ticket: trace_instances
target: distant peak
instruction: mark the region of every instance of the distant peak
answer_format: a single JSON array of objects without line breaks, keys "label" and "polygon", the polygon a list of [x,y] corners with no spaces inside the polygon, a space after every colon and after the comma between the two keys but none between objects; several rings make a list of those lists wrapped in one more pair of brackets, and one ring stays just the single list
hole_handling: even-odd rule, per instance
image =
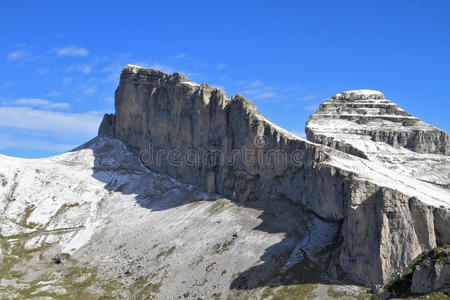
[{"label": "distant peak", "polygon": [[376,90],[366,89],[361,89],[359,90],[355,90],[345,91],[334,95],[331,99],[336,100],[356,100],[375,99],[385,99],[384,94],[381,92]]},{"label": "distant peak", "polygon": [[132,64],[128,64],[124,67],[127,68],[125,67],[132,68],[140,68],[145,69],[145,67]]}]

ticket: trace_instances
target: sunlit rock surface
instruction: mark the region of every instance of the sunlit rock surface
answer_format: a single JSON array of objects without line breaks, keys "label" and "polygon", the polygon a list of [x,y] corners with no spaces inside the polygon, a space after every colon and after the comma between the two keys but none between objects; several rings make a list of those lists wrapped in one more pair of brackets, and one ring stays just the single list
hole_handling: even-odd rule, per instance
[{"label": "sunlit rock surface", "polygon": [[[353,155],[340,148],[336,149],[306,141],[273,124],[258,112],[254,103],[239,95],[228,98],[222,90],[194,83],[181,74],[168,75],[158,71],[127,65],[123,70],[115,99],[116,116],[105,117],[108,122],[104,122],[101,127],[104,132],[115,132],[111,137],[120,139],[136,154],[148,153],[150,148],[156,153],[177,149],[181,158],[192,150],[198,153],[216,151],[222,154],[226,161],[233,161],[232,165],[172,163],[169,159],[143,161],[153,171],[168,174],[185,183],[195,184],[206,191],[220,194],[238,202],[248,203],[257,200],[275,203],[281,199],[296,203],[325,220],[341,222],[335,252],[329,266],[329,276],[334,279],[345,279],[369,285],[386,281],[399,269],[409,263],[420,253],[450,240],[446,230],[447,222],[436,216],[441,206],[448,213],[450,193],[440,185],[432,184],[406,173],[400,172],[379,162],[365,159],[365,155]],[[257,160],[247,163],[239,151],[242,147],[261,155],[275,150],[288,155],[301,152],[297,164],[264,164]],[[355,101],[361,98],[387,102],[381,93],[372,91],[358,91],[356,95],[344,93],[336,98]],[[398,113],[390,120],[418,123],[416,119],[397,109]],[[435,148],[426,151],[445,151],[446,144],[435,142]],[[263,140],[262,146],[254,142]],[[113,119],[115,124],[107,123]]]},{"label": "sunlit rock surface", "polygon": [[[138,298],[175,299],[181,298],[196,299],[261,297],[261,295],[309,295],[321,297],[328,291],[326,268],[339,224],[318,219],[315,215],[288,201],[266,202],[258,200],[244,205],[216,195],[208,194],[191,185],[183,184],[168,176],[155,173],[141,165],[136,155],[128,151],[123,143],[117,140],[99,137],[72,152],[44,159],[23,159],[0,156],[1,197],[0,232],[0,298],[14,298],[49,297],[60,299],[84,296],[88,298],[109,297],[124,299]],[[349,293],[366,295],[366,288],[351,287]]]},{"label": "sunlit rock surface", "polygon": [[[116,114],[105,116],[99,130],[99,137],[68,153],[44,159],[23,159],[0,156],[0,298],[50,297],[64,299],[74,294],[89,298],[226,299],[307,297],[321,299],[332,297],[368,297],[365,287],[342,285],[350,283],[370,286],[387,282],[423,252],[450,242],[449,225],[450,192],[434,177],[427,180],[410,172],[401,172],[360,149],[359,155],[341,148],[304,140],[270,122],[256,110],[255,104],[240,95],[229,98],[219,89],[197,84],[178,73],[172,75],[131,65],[124,67],[115,97]],[[176,150],[181,157],[190,152],[220,151],[231,164],[225,165],[215,160],[207,164],[180,164],[177,159],[150,160],[151,154]],[[247,161],[238,150],[244,148],[257,155],[270,153],[287,154],[288,163],[269,163],[257,160]],[[442,145],[435,142],[433,153],[409,152],[432,157],[446,157]],[[384,142],[396,160],[398,146]],[[377,91],[366,97],[382,97]],[[429,161],[420,162],[426,169]]]},{"label": "sunlit rock surface", "polygon": [[385,167],[402,174],[407,174],[424,181],[433,183],[450,188],[450,136],[444,131],[423,122],[400,108],[394,103],[386,99],[382,93],[374,90],[356,90],[337,94],[321,104],[316,112],[311,115],[306,127],[306,132],[308,140],[326,145],[340,150],[350,154],[378,162]]}]

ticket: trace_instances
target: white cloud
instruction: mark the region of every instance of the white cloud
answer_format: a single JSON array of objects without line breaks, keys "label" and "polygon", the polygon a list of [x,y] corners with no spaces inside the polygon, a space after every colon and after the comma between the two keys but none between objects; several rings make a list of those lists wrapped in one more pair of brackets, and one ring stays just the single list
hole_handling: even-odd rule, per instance
[{"label": "white cloud", "polygon": [[66,109],[70,108],[70,104],[66,102],[55,103],[48,100],[36,98],[24,98],[16,100],[11,103],[15,105],[22,106],[39,107],[45,109]]},{"label": "white cloud", "polygon": [[187,58],[187,55],[184,53],[180,53],[176,55],[175,58],[178,59],[182,59]]},{"label": "white cloud", "polygon": [[149,68],[161,71],[165,73],[170,74],[174,72],[172,67],[165,65],[156,63],[149,66],[151,67]]},{"label": "white cloud", "polygon": [[304,108],[305,110],[314,111],[317,109],[318,105],[312,105],[310,106],[305,106]]},{"label": "white cloud", "polygon": [[[245,84],[247,88],[247,89],[242,92],[243,95],[247,96],[251,99],[256,100],[263,100],[270,99],[277,100],[280,96],[279,91],[280,93],[280,90],[275,88],[276,87],[269,86],[265,86],[263,82],[259,80],[256,80],[249,82],[243,80],[238,83],[241,84]],[[274,90],[278,90],[278,93],[274,92]]]},{"label": "white cloud", "polygon": [[91,95],[95,93],[96,91],[96,87],[94,86],[90,86],[92,87],[89,87],[83,90],[83,93],[87,95]]},{"label": "white cloud", "polygon": [[248,95],[251,99],[256,100],[262,100],[266,99],[275,98],[279,95],[273,91],[274,87],[269,86],[265,86],[263,82],[259,80],[255,80],[250,82],[249,81],[246,85],[248,89],[242,91],[243,95]]},{"label": "white cloud", "polygon": [[85,56],[89,54],[89,52],[87,49],[76,46],[70,46],[63,48],[54,50],[58,56],[68,56],[72,57],[79,56]]},{"label": "white cloud", "polygon": [[89,74],[91,72],[92,68],[92,66],[88,64],[75,64],[77,65],[72,65],[68,67],[68,70],[71,71],[77,71],[85,74]]},{"label": "white cloud", "polygon": [[269,87],[261,87],[263,88],[250,89],[244,90],[242,93],[243,95],[255,100],[261,100],[266,99],[273,98],[277,97],[277,94],[271,90],[273,89]]},{"label": "white cloud", "polygon": [[57,91],[51,91],[46,95],[49,97],[57,97],[61,95],[61,93]]},{"label": "white cloud", "polygon": [[4,106],[0,108],[0,127],[4,127],[23,130],[27,130],[27,132],[38,131],[48,135],[63,136],[67,136],[71,135],[78,136],[95,136],[99,125],[103,116],[92,113],[66,113],[43,110],[24,107],[18,107]]},{"label": "white cloud", "polygon": [[308,96],[304,96],[299,99],[306,101],[311,100],[312,100],[316,98],[316,96],[312,95],[306,95]]},{"label": "white cloud", "polygon": [[257,87],[261,87],[264,86],[263,82],[259,80],[257,80],[250,82],[248,85],[248,87],[253,88]]},{"label": "white cloud", "polygon": [[8,54],[8,59],[11,60],[19,60],[28,56],[27,52],[23,50],[17,50]]},{"label": "white cloud", "polygon": [[226,64],[225,63],[221,63],[217,65],[216,68],[216,69],[221,70],[223,70],[226,66]]},{"label": "white cloud", "polygon": [[0,139],[3,143],[0,143],[0,149],[15,148],[19,148],[25,150],[39,150],[63,152],[68,151],[77,147],[78,145],[62,143],[54,143],[27,137],[20,137],[3,134],[0,134]]},{"label": "white cloud", "polygon": [[67,84],[73,81],[73,78],[69,77],[64,77],[66,78],[62,78],[61,81],[63,84]]},{"label": "white cloud", "polygon": [[260,93],[256,93],[253,97],[253,99],[257,100],[261,99],[265,99],[274,98],[277,96],[275,92],[264,92]]}]

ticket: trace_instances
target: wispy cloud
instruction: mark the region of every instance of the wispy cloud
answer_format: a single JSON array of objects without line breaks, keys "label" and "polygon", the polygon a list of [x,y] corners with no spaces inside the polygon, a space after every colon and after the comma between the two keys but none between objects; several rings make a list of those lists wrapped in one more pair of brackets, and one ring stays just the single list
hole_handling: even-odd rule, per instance
[{"label": "wispy cloud", "polygon": [[13,61],[20,60],[24,58],[29,57],[29,55],[27,51],[23,50],[17,50],[8,54],[8,59]]},{"label": "wispy cloud", "polygon": [[67,84],[73,81],[73,78],[69,77],[65,77],[61,79],[61,83],[66,84]]},{"label": "wispy cloud", "polygon": [[54,53],[55,51],[58,56],[63,56],[76,57],[89,55],[89,51],[87,49],[74,45],[75,46],[70,46],[63,48],[58,49],[54,49]]},{"label": "wispy cloud", "polygon": [[258,93],[253,96],[253,99],[258,100],[265,99],[269,99],[274,98],[278,95],[274,92],[261,92],[263,93]]},{"label": "wispy cloud", "polygon": [[253,88],[260,87],[264,86],[264,83],[263,82],[259,80],[255,80],[255,81],[250,82],[248,85],[249,88]]},{"label": "wispy cloud", "polygon": [[257,100],[264,100],[277,98],[279,95],[275,92],[275,88],[270,86],[265,86],[263,82],[259,80],[253,80],[255,81],[245,82],[244,80],[243,84],[245,84],[247,89],[243,91],[242,92],[243,95],[249,97],[250,99]]},{"label": "wispy cloud", "polygon": [[223,70],[226,66],[226,64],[224,63],[219,63],[216,67],[216,69],[221,70]]},{"label": "wispy cloud", "polygon": [[15,129],[26,130],[27,132],[36,131],[42,132],[48,135],[57,136],[95,136],[102,117],[99,115],[92,113],[65,113],[25,107],[4,106],[0,108],[0,127],[3,127]]},{"label": "wispy cloud", "polygon": [[176,55],[175,56],[174,58],[179,60],[188,58],[188,56],[184,53],[180,53]]},{"label": "wispy cloud", "polygon": [[305,106],[304,108],[305,110],[314,111],[318,108],[318,105],[311,105],[309,106]]},{"label": "wispy cloud", "polygon": [[152,69],[158,70],[163,72],[166,73],[170,74],[174,72],[174,69],[172,67],[162,64],[156,63],[149,66]]},{"label": "wispy cloud", "polygon": [[67,70],[70,71],[76,71],[80,72],[84,74],[89,74],[92,70],[92,66],[88,64],[77,64],[69,66]]},{"label": "wispy cloud", "polygon": [[306,101],[315,99],[317,97],[313,95],[306,95],[308,96],[304,96],[300,97],[300,100]]},{"label": "wispy cloud", "polygon": [[57,97],[61,95],[61,93],[57,91],[51,91],[46,95],[49,97]]},{"label": "wispy cloud", "polygon": [[211,84],[212,87],[217,88],[224,90],[225,90],[224,86],[223,85],[212,83],[214,84]]},{"label": "wispy cloud", "polygon": [[90,86],[92,87],[88,87],[83,90],[83,93],[87,95],[91,95],[95,93],[97,89],[96,88],[95,86]]},{"label": "wispy cloud", "polygon": [[77,147],[79,145],[54,142],[50,142],[34,138],[26,137],[19,137],[11,135],[5,134],[0,134],[0,139],[3,143],[0,143],[0,150],[11,148],[19,148],[23,150],[42,150],[54,152],[54,151],[61,152],[68,151]]},{"label": "wispy cloud", "polygon": [[49,109],[66,109],[70,108],[70,104],[66,102],[62,102],[56,103],[48,100],[36,98],[21,98],[23,99],[19,99],[12,102],[13,105],[29,107],[37,107],[48,110]]}]

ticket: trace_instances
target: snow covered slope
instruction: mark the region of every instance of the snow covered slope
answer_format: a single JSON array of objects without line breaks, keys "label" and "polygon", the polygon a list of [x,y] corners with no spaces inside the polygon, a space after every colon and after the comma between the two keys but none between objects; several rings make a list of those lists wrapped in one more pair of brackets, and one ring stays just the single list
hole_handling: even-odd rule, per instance
[{"label": "snow covered slope", "polygon": [[[237,204],[227,199],[199,191],[192,185],[181,184],[169,176],[156,174],[141,165],[137,157],[126,149],[121,141],[99,137],[76,150],[58,156],[42,159],[23,159],[0,156],[0,298],[19,298],[46,297],[50,299],[68,299],[76,296],[91,299],[105,296],[124,299],[137,298],[175,299],[181,298],[198,299],[259,297],[263,295],[315,295],[319,297],[331,287],[320,284],[326,278],[325,269],[328,250],[338,229],[338,223],[322,221],[296,204],[285,201],[271,203],[256,201],[250,204]],[[350,293],[365,293],[363,288],[348,287]],[[286,286],[295,282],[304,284]]]},{"label": "snow covered slope", "polygon": [[426,182],[430,182],[445,187],[450,187],[450,137],[446,132],[421,121],[385,98],[381,92],[372,90],[354,90],[337,94],[321,104],[319,108],[310,118],[307,123],[306,130],[308,139],[375,162],[399,174],[398,176],[408,175]]},{"label": "snow covered slope", "polygon": [[[155,70],[127,65],[123,69],[115,96],[115,114],[106,114],[99,130],[99,135],[120,139],[134,154],[151,153],[143,162],[150,170],[170,175],[181,182],[193,184],[206,191],[219,194],[238,203],[250,203],[257,201],[276,203],[282,200],[300,204],[302,208],[330,222],[341,222],[334,254],[328,266],[328,275],[335,280],[345,279],[367,285],[379,284],[387,281],[422,252],[446,243],[450,243],[450,233],[447,229],[450,223],[450,191],[441,185],[427,182],[406,172],[402,173],[377,160],[368,160],[363,151],[345,143],[342,147],[329,148],[334,144],[319,144],[322,140],[307,141],[288,132],[264,118],[254,103],[238,94],[229,98],[223,90],[206,85],[186,85],[187,77],[180,73],[168,74]],[[368,132],[375,139],[390,145],[411,147],[419,154],[437,155],[448,152],[447,133],[423,123],[388,102],[380,92],[364,90],[338,94],[317,119],[327,118],[331,131],[335,120],[357,120],[359,124],[371,124],[354,134]],[[213,160],[197,160],[188,162],[185,158],[195,153],[202,158],[211,153],[217,154]],[[390,130],[399,126],[379,126],[384,122],[397,123],[406,128],[419,130]],[[424,168],[440,170],[437,161]],[[397,160],[403,157],[392,156],[385,159]],[[437,170],[433,178],[442,176]],[[248,159],[247,153],[253,153],[252,159]],[[163,154],[158,159],[154,153]],[[179,160],[168,154],[176,154]]]},{"label": "snow covered slope", "polygon": [[[254,103],[239,95],[229,98],[222,90],[195,84],[179,73],[169,74],[133,66],[125,66],[116,93],[116,114],[106,115],[99,129],[99,137],[72,151],[55,157],[32,160],[0,156],[0,298],[48,297],[62,299],[75,295],[86,298],[214,299],[314,297],[323,299],[331,287],[323,283],[350,281],[368,286],[386,282],[422,252],[450,242],[450,192],[445,186],[447,136],[429,124],[423,132],[395,129],[398,125],[381,126],[379,122],[396,122],[406,127],[422,126],[416,119],[395,108],[387,116],[373,117],[389,104],[378,91],[362,91],[340,94],[334,99],[353,102],[343,107],[349,112],[339,115],[341,108],[310,121],[309,128],[326,118],[331,126],[318,126],[332,132],[341,120],[359,125],[338,132],[352,141],[338,140],[337,136],[317,135],[314,142],[304,140],[276,126],[258,112]],[[227,158],[234,157],[234,164],[180,164],[170,159],[140,161],[137,156],[151,147],[159,151],[177,150],[181,153],[219,151]],[[292,158],[288,163],[265,163],[259,160],[246,161],[244,156],[234,156],[235,151],[246,149],[258,154],[280,153]],[[430,169],[430,174],[413,174],[412,161],[416,154],[418,166]],[[338,287],[348,294],[364,297],[364,289],[354,287]],[[377,151],[385,151],[386,161],[374,157]],[[368,101],[360,112],[352,104]],[[442,169],[434,174],[433,170],[438,170],[440,158],[444,161]],[[381,143],[377,150],[371,150],[372,143]],[[365,142],[366,132],[372,138]],[[403,146],[415,150],[396,149]],[[410,151],[402,156],[399,151]]]}]

